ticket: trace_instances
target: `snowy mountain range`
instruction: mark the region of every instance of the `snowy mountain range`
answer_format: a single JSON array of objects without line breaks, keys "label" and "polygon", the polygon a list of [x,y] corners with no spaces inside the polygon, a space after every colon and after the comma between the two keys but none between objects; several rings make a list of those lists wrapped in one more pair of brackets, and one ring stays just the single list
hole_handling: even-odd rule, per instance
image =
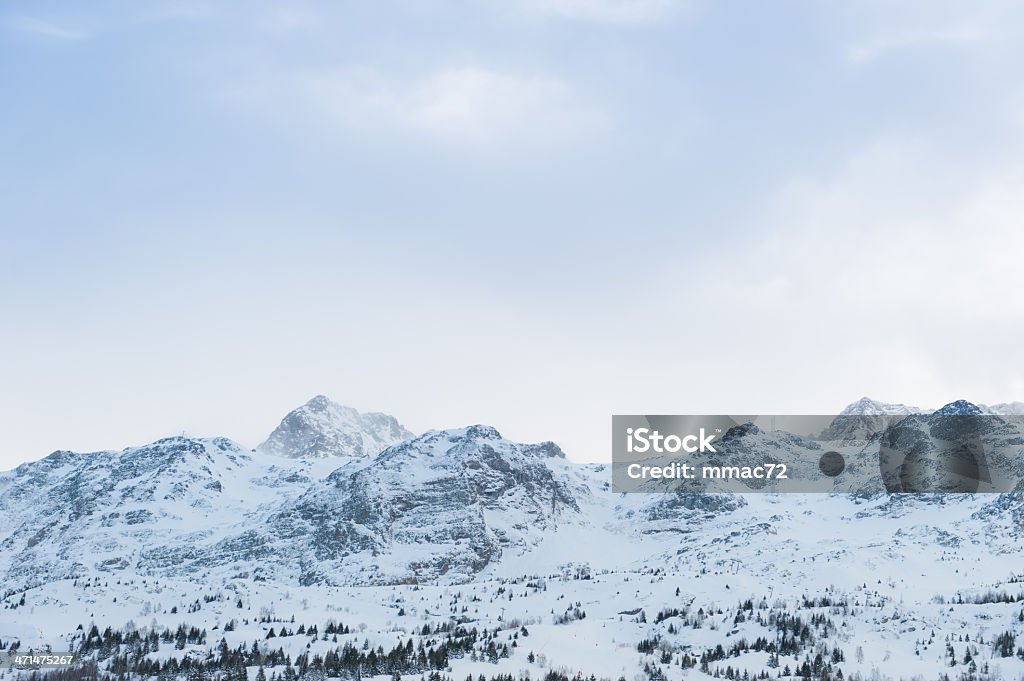
[{"label": "snowy mountain range", "polygon": [[[153,576],[245,575],[295,584],[375,584],[425,580],[466,581],[510,555],[526,555],[550,534],[567,533],[571,528],[622,525],[641,535],[661,533],[657,520],[676,520],[709,503],[718,517],[746,501],[610,494],[606,466],[573,464],[553,442],[525,446],[503,439],[496,429],[481,425],[413,435],[391,415],[362,414],[319,395],[287,415],[262,445],[251,451],[226,438],[201,439],[174,437],[117,452],[75,453],[62,450],[0,475],[0,574],[11,591],[60,579],[126,571]],[[796,436],[749,427],[732,430],[723,441],[733,456],[757,459],[757,451],[802,450],[817,446]],[[856,425],[859,435],[868,435],[877,417],[921,413],[919,409],[862,399],[845,408],[836,424]],[[935,412],[945,414],[991,413],[991,409],[958,400]],[[818,454],[804,457],[816,464]]]},{"label": "snowy mountain range", "polygon": [[0,572],[9,588],[22,588],[61,578],[124,571],[153,575],[244,574],[292,583],[370,583],[441,577],[466,581],[510,548],[524,549],[535,543],[539,533],[582,516],[577,496],[591,494],[586,466],[574,467],[555,444],[521,445],[504,440],[495,429],[483,426],[437,431],[415,437],[390,415],[360,413],[319,396],[287,415],[263,444],[251,451],[226,438],[197,439],[176,436],[118,452],[75,453],[60,451],[0,475]]},{"label": "snowy mountain range", "polygon": [[[898,416],[912,414],[924,414],[939,411],[935,409],[923,409],[918,407],[901,404],[879,402],[868,397],[864,397],[846,406],[839,415],[884,416]],[[1006,415],[1024,415],[1024,402],[1016,401],[991,405],[980,404],[973,404],[963,399],[950,404],[967,404],[977,409],[977,413],[983,414]]]},{"label": "snowy mountain range", "polygon": [[[926,629],[983,637],[1024,628],[1017,606],[998,604],[977,612],[937,604],[999,588],[1024,597],[1015,580],[1024,580],[1024,505],[1019,494],[938,496],[612,494],[608,465],[571,463],[555,443],[518,444],[482,424],[414,435],[388,414],[362,414],[319,395],[287,415],[262,445],[250,450],[226,438],[169,438],[116,452],[58,452],[0,475],[0,643],[17,639],[23,645],[81,645],[80,622],[120,627],[140,619],[161,630],[184,623],[234,629],[245,639],[266,638],[270,619],[296,617],[322,623],[348,612],[366,622],[364,636],[382,645],[424,624],[468,620],[498,632],[510,620],[533,623],[533,647],[545,647],[546,662],[610,677],[662,670],[663,678],[706,674],[686,667],[683,653],[764,634],[736,603],[749,598],[782,611],[810,600],[845,603],[843,642],[851,659],[845,670],[866,674],[891,663],[892,677],[910,677],[917,666],[936,672],[950,668],[943,645],[921,658]],[[686,603],[716,620],[685,635],[682,614],[671,630],[647,619],[672,606],[683,612]],[[848,406],[842,415],[872,417],[922,413],[920,409],[863,399]],[[989,407],[958,401],[942,407],[946,412],[1018,414],[1022,403]],[[759,654],[744,659],[743,668],[753,675],[773,661]],[[495,670],[468,658],[454,666],[460,674]],[[1024,673],[1024,659],[999,661],[1006,672]],[[878,646],[861,663],[853,660],[853,647]],[[751,427],[732,438],[763,438],[769,436]],[[636,648],[645,637],[659,641],[650,652]],[[706,676],[726,668],[711,656]],[[537,664],[520,658],[509,671]],[[671,662],[659,668],[654,649]],[[788,664],[798,667],[806,649]]]}]

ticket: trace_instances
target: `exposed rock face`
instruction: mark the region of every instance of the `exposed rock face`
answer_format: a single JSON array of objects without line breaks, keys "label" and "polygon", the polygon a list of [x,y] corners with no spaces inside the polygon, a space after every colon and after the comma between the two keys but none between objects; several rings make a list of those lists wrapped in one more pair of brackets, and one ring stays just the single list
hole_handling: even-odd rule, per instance
[{"label": "exposed rock face", "polygon": [[275,529],[284,536],[312,536],[312,567],[301,576],[303,582],[330,581],[341,565],[352,562],[356,553],[381,560],[359,561],[362,581],[432,578],[447,575],[470,577],[511,547],[524,549],[562,522],[579,522],[580,509],[568,479],[549,468],[548,460],[565,458],[555,444],[521,445],[504,440],[495,429],[480,425],[462,429],[431,432],[385,450],[370,464],[339,469],[296,501],[295,505],[274,518]]}]

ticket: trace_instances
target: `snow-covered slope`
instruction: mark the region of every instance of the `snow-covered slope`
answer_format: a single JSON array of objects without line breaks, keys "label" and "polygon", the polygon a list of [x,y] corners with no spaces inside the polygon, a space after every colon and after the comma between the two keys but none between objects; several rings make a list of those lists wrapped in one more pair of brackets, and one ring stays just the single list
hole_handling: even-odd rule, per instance
[{"label": "snow-covered slope", "polygon": [[218,564],[232,560],[233,545],[224,542],[262,524],[273,510],[304,493],[312,483],[335,468],[318,461],[295,461],[249,451],[225,438],[197,439],[174,437],[117,452],[76,453],[60,451],[0,475],[0,573],[10,589],[58,578],[96,572],[111,573],[128,570],[144,573],[192,571],[195,561],[208,558],[211,547],[218,546]]}]

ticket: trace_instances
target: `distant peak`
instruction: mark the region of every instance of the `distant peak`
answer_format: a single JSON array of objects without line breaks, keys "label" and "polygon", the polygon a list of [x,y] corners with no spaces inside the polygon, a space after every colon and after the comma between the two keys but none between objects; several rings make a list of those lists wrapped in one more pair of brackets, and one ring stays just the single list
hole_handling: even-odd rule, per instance
[{"label": "distant peak", "polygon": [[855,415],[871,416],[890,415],[904,415],[922,412],[920,408],[899,403],[885,403],[866,396],[850,404],[839,413],[844,416]]},{"label": "distant peak", "polygon": [[960,399],[945,405],[933,413],[940,415],[964,415],[971,416],[984,414],[986,412],[976,405],[966,400]]},{"label": "distant peak", "polygon": [[353,408],[338,404],[320,393],[286,415],[278,426],[258,448],[264,452],[291,458],[362,457],[375,455],[385,448],[414,436],[394,416],[378,413],[361,413]]},{"label": "distant peak", "polygon": [[1016,401],[1011,402],[988,405],[977,405],[988,413],[1000,415],[1024,415],[1024,402]]}]

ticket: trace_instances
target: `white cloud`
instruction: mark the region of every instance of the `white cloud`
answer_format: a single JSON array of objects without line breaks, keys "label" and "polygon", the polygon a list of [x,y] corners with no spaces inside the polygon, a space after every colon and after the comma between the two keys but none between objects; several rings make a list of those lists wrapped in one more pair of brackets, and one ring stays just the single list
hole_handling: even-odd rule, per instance
[{"label": "white cloud", "polygon": [[642,24],[654,22],[665,18],[680,4],[678,0],[521,0],[522,5],[528,12],[577,20],[622,24]]},{"label": "white cloud", "polygon": [[[913,301],[913,309],[936,321],[982,317],[1024,319],[1024,302],[1015,296],[1002,297],[1024,284],[1016,255],[1024,251],[1024,233],[1019,228],[1019,217],[1024,209],[1024,198],[1019,194],[1020,169],[990,170],[977,178],[961,177],[956,170],[942,171],[943,155],[928,147],[882,142],[850,160],[843,172],[830,182],[811,182],[789,187],[781,202],[787,221],[783,242],[795,246],[787,255],[791,260],[786,276],[805,296],[816,290],[851,309],[887,311],[896,322],[907,311],[878,302],[893,295]],[[841,257],[844,267],[836,269],[830,264],[833,257]]]},{"label": "white cloud", "polygon": [[308,74],[298,78],[299,95],[331,120],[349,129],[413,134],[467,149],[509,149],[524,145],[532,147],[564,144],[599,132],[609,127],[609,120],[606,114],[585,102],[563,81],[547,76],[509,74],[473,66],[439,70],[421,77],[406,80],[389,78],[374,70],[349,68],[325,73]]},{"label": "white cloud", "polygon": [[80,29],[33,17],[21,15],[11,15],[4,18],[3,23],[8,27],[19,32],[49,39],[70,41],[90,38],[90,33]]},{"label": "white cloud", "polygon": [[173,3],[140,3],[108,17],[97,13],[73,17],[63,16],[59,19],[43,18],[21,14],[9,14],[0,18],[0,25],[14,31],[54,41],[76,41],[100,38],[114,34],[167,23],[207,21],[214,16],[214,10],[210,4],[197,0],[179,0]]},{"label": "white cloud", "polygon": [[[749,365],[760,365],[765,381],[804,388],[805,409],[820,395],[838,408],[850,394],[870,393],[897,400],[934,404],[959,397],[992,402],[1018,398],[1024,378],[1020,364],[1008,360],[1019,356],[1018,340],[1024,333],[1024,300],[1015,293],[1024,287],[1024,272],[1019,261],[1024,252],[1022,167],[971,169],[959,167],[932,145],[882,140],[853,157],[832,177],[789,184],[763,217],[763,228],[741,249],[714,259],[692,276],[700,285],[691,295],[720,322],[710,326],[740,332],[735,340],[723,334],[719,353],[734,342],[737,356]],[[756,345],[742,330],[758,330]]]},{"label": "white cloud", "polygon": [[885,56],[894,51],[934,46],[943,47],[967,46],[984,41],[989,36],[985,30],[975,26],[952,26],[950,27],[925,29],[921,28],[897,33],[885,33],[877,35],[868,40],[853,45],[848,48],[846,56],[848,63],[861,64],[873,61]]},{"label": "white cloud", "polygon": [[253,12],[253,19],[256,26],[261,30],[268,33],[280,35],[297,32],[316,30],[323,28],[325,19],[318,13],[309,8],[293,5],[282,5],[268,8],[265,12]]}]

